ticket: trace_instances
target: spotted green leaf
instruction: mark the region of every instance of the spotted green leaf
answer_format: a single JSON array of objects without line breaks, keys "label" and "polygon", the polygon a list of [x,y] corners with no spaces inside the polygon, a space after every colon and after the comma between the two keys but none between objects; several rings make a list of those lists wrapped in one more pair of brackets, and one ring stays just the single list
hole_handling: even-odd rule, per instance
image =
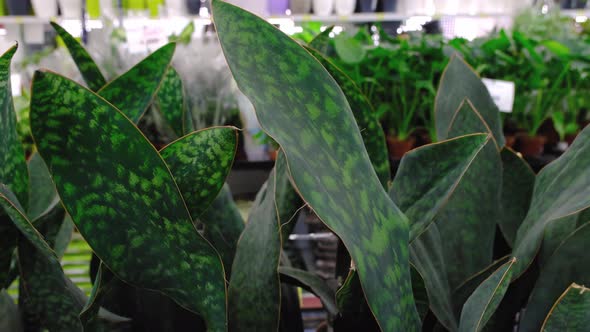
[{"label": "spotted green leaf", "polygon": [[512,258],[508,263],[504,264],[480,285],[464,304],[461,314],[459,332],[481,332],[502,300],[507,290],[511,280],[512,267],[516,261]]},{"label": "spotted green leaf", "polygon": [[280,153],[275,166],[268,180],[259,193],[250,214],[244,231],[238,242],[235,258],[233,263],[229,289],[229,313],[230,331],[277,331],[279,326],[281,289],[280,285],[278,268],[281,249],[281,235],[280,228],[283,223],[287,221],[299,210],[301,202],[297,199],[291,200],[281,196],[286,187],[290,187],[286,161],[284,155]]},{"label": "spotted green leaf", "polygon": [[503,147],[505,144],[499,110],[490,95],[487,89],[475,72],[466,62],[457,55],[453,55],[441,78],[435,102],[435,113],[437,136],[440,141],[449,138],[449,132],[455,114],[465,99],[469,99],[474,107],[481,115],[485,123],[490,129],[499,147]]},{"label": "spotted green leaf", "polygon": [[586,127],[580,134],[569,149],[558,159],[547,166],[537,175],[530,208],[526,217],[517,233],[513,254],[518,260],[515,267],[515,276],[521,275],[537,254],[546,228],[548,224],[560,219],[580,212],[590,207],[590,175],[588,171],[590,165],[590,127]]},{"label": "spotted green leaf", "polygon": [[369,101],[350,77],[349,77],[333,63],[317,51],[311,48],[306,48],[326,69],[335,80],[342,90],[350,106],[358,126],[361,132],[362,138],[374,168],[383,186],[387,188],[391,176],[390,171],[389,157],[384,132],[372,106]]},{"label": "spotted green leaf", "polygon": [[93,91],[97,91],[103,87],[106,83],[106,80],[95,62],[90,55],[80,43],[64,29],[55,22],[51,22],[52,27],[53,27],[64,42],[81,74],[89,88]]},{"label": "spotted green leaf", "polygon": [[413,299],[408,258],[408,226],[406,218],[388,197],[373,169],[359,130],[345,96],[334,80],[318,61],[301,46],[267,22],[237,7],[218,0],[213,2],[213,17],[225,56],[240,89],[252,102],[262,129],[283,148],[296,189],[326,225],[342,239],[357,267],[362,285],[369,304],[383,331],[400,330],[413,331],[419,328],[419,320]]},{"label": "spotted green leaf", "polygon": [[205,226],[203,232],[203,236],[214,246],[221,256],[224,265],[227,278],[229,280],[238,241],[245,227],[244,221],[238,208],[233,198],[228,185],[226,184],[207,210],[198,218],[199,223]]},{"label": "spotted green leaf", "polygon": [[231,169],[237,145],[237,132],[235,127],[218,127],[194,132],[177,140],[164,148],[160,153],[170,170],[176,181],[192,217],[197,218],[207,209],[220,192]]},{"label": "spotted green leaf", "polygon": [[329,287],[325,281],[315,274],[302,270],[297,269],[290,267],[284,267],[279,267],[279,272],[281,276],[281,281],[296,285],[305,289],[319,297],[327,311],[332,315],[336,315],[338,311],[335,301],[335,292]]},{"label": "spotted green leaf", "polygon": [[502,217],[498,219],[498,224],[505,238],[509,245],[513,246],[516,236],[519,227],[525,218],[529,208],[535,180],[535,174],[525,160],[520,157],[513,151],[505,147],[501,153],[503,169],[502,182],[503,180],[501,202],[502,208],[501,213]]},{"label": "spotted green leaf", "polygon": [[170,43],[157,50],[128,71],[101,88],[98,92],[99,95],[123,112],[132,122],[137,123],[154,99],[163,80],[167,72],[175,50],[176,43]]},{"label": "spotted green leaf", "polygon": [[24,238],[24,240],[19,242],[19,255],[20,283],[27,294],[35,293],[35,297],[39,300],[34,303],[34,311],[40,318],[42,326],[52,331],[82,331],[82,326],[78,318],[77,313],[83,306],[86,300],[84,295],[64,274],[60,263],[54,252],[44,240],[42,236],[34,227],[23,211],[22,207],[12,192],[5,185],[0,185],[0,205]]},{"label": "spotted green leaf", "polygon": [[330,34],[334,31],[334,26],[328,27],[314,38],[308,45],[322,54],[328,56],[334,51],[332,45]]},{"label": "spotted green leaf", "polygon": [[21,320],[17,305],[14,302],[10,295],[4,290],[0,290],[0,331],[6,331],[19,332],[23,331]]},{"label": "spotted green leaf", "polygon": [[174,131],[179,137],[188,132],[184,128],[185,108],[184,89],[182,80],[177,71],[171,66],[167,70],[157,94],[155,102],[164,118]]},{"label": "spotted green leaf", "polygon": [[546,319],[541,330],[542,332],[585,331],[590,325],[590,289],[574,283],[565,291],[554,305]]},{"label": "spotted green leaf", "polygon": [[160,291],[188,309],[203,315],[210,331],[224,331],[226,327],[226,295],[223,268],[218,254],[196,230],[177,186],[166,165],[158,153],[127,117],[96,94],[63,77],[48,72],[36,72],[33,84],[31,106],[31,127],[40,153],[50,169],[63,204],[81,233],[97,255],[119,279],[136,286]]},{"label": "spotted green leaf", "polygon": [[588,254],[587,246],[588,238],[590,238],[590,223],[586,223],[564,240],[561,245],[553,254],[542,268],[538,279],[530,296],[526,311],[521,321],[520,331],[527,332],[539,331],[547,314],[551,311],[552,306],[559,298],[563,291],[574,281],[584,284],[590,284],[590,254]]},{"label": "spotted green leaf", "polygon": [[10,190],[14,192],[19,201],[26,209],[28,206],[28,174],[24,151],[17,134],[16,125],[16,113],[14,107],[12,96],[11,79],[11,73],[10,68],[12,59],[17,50],[17,44],[0,56],[0,134],[0,174],[0,183],[6,185]]}]

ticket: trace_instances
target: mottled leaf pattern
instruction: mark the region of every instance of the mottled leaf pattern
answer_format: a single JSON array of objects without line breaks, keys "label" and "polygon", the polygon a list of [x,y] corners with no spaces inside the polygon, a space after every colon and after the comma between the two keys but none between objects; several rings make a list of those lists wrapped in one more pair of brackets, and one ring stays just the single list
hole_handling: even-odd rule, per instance
[{"label": "mottled leaf pattern", "polygon": [[132,68],[127,72],[110,82],[99,90],[98,94],[120,110],[133,122],[137,123],[154,99],[167,71],[175,50],[175,43],[169,43],[150,55]]},{"label": "mottled leaf pattern", "polygon": [[186,203],[191,216],[196,219],[206,210],[217,196],[223,186],[232,166],[237,144],[237,132],[235,127],[218,127],[195,132],[183,137],[167,146],[160,152],[162,157],[168,166],[175,180]]},{"label": "mottled leaf pattern", "polygon": [[203,236],[214,246],[221,256],[225,269],[226,276],[229,281],[231,274],[231,269],[237,246],[238,241],[245,227],[244,221],[238,208],[233,198],[228,185],[226,183],[217,197],[211,204],[207,210],[200,216],[198,220],[200,224],[205,225],[203,232]]},{"label": "mottled leaf pattern", "polygon": [[512,259],[497,270],[478,287],[465,303],[461,314],[459,332],[480,332],[485,326],[500,303],[507,290],[511,280],[512,266],[516,260]]},{"label": "mottled leaf pattern", "polygon": [[64,42],[81,74],[89,88],[93,91],[97,91],[103,87],[106,83],[106,80],[98,67],[90,55],[79,42],[57,23],[53,22],[50,23]]},{"label": "mottled leaf pattern", "polygon": [[374,169],[384,187],[387,188],[391,176],[390,171],[389,156],[384,133],[380,123],[375,114],[373,107],[352,79],[348,77],[345,73],[316,50],[309,48],[306,49],[319,61],[335,80],[342,90],[350,106],[362,136],[366,148],[372,163]]},{"label": "mottled leaf pattern", "polygon": [[40,153],[48,165],[63,203],[79,230],[93,250],[117,277],[133,285],[159,291],[171,297],[181,305],[204,316],[211,331],[222,331],[226,329],[225,286],[223,268],[218,254],[195,229],[178,188],[164,162],[148,141],[126,117],[97,95],[69,80],[51,73],[37,72],[34,77],[31,106],[31,126]]},{"label": "mottled leaf pattern", "polygon": [[350,107],[342,91],[323,66],[298,44],[265,21],[232,5],[219,1],[213,1],[213,17],[226,59],[241,90],[252,101],[262,127],[284,150],[297,191],[328,227],[341,237],[356,264],[368,303],[384,331],[399,330],[413,331],[419,328],[419,320],[413,299],[408,258],[408,221],[387,196],[372,166]]},{"label": "mottled leaf pattern", "polygon": [[465,99],[469,99],[473,106],[481,115],[487,125],[490,129],[499,147],[503,147],[505,144],[499,110],[490,95],[487,89],[475,72],[465,61],[458,56],[453,55],[442,76],[436,98],[435,105],[435,113],[437,136],[440,141],[449,138],[449,132],[454,116]]},{"label": "mottled leaf pattern", "polygon": [[546,227],[549,223],[572,214],[576,214],[590,207],[590,165],[590,127],[586,127],[580,134],[569,149],[558,159],[547,166],[537,175],[533,194],[530,209],[517,234],[513,255],[518,259],[515,269],[515,276],[520,275],[529,265],[537,253]]},{"label": "mottled leaf pattern", "polygon": [[233,263],[229,289],[229,313],[230,331],[276,331],[279,325],[280,299],[280,285],[278,269],[281,247],[281,235],[280,228],[283,223],[287,221],[299,210],[300,201],[284,200],[281,194],[285,187],[290,187],[286,162],[283,152],[279,154],[275,167],[268,180],[259,193],[250,213],[246,227],[238,243],[235,258]]},{"label": "mottled leaf pattern", "polygon": [[330,34],[334,31],[334,26],[328,27],[322,32],[315,37],[309,44],[309,46],[315,49],[324,55],[332,55],[329,53],[334,51],[332,45]]},{"label": "mottled leaf pattern", "polygon": [[164,118],[174,131],[179,138],[185,133],[184,126],[185,108],[184,89],[181,77],[171,65],[167,70],[163,79],[159,90],[157,94],[155,102]]},{"label": "mottled leaf pattern", "polygon": [[30,158],[28,162],[29,176],[29,200],[28,217],[36,224],[37,224],[36,220],[52,212],[52,210],[61,208],[59,196],[57,194],[48,169],[43,160],[38,153],[34,153]]},{"label": "mottled leaf pattern", "polygon": [[590,237],[590,223],[587,223],[580,227],[566,239],[550,258],[541,270],[540,275],[530,296],[526,311],[522,319],[519,331],[528,332],[539,331],[547,314],[564,290],[574,281],[583,284],[590,284],[590,254],[588,254],[587,244]]},{"label": "mottled leaf pattern", "polygon": [[534,186],[535,178],[535,174],[525,160],[520,157],[513,151],[508,148],[504,148],[501,153],[503,169],[502,182],[503,180],[501,204],[502,205],[501,216],[498,220],[498,224],[505,238],[509,245],[513,246],[518,229],[525,218],[529,208]]},{"label": "mottled leaf pattern", "polygon": [[19,256],[19,264],[21,275],[20,282],[28,298],[35,292],[35,297],[42,300],[34,302],[35,307],[28,306],[29,310],[34,310],[41,319],[43,326],[52,331],[82,331],[82,326],[77,315],[85,303],[85,296],[65,275],[55,254],[40,234],[33,226],[24,213],[14,194],[5,186],[0,186],[0,206],[11,219],[14,225],[20,232],[24,238],[19,244],[18,252]]},{"label": "mottled leaf pattern", "polygon": [[590,289],[584,287],[576,284],[572,284],[559,299],[554,305],[543,326],[541,331],[545,332],[582,331],[587,330],[590,325]]},{"label": "mottled leaf pattern", "polygon": [[327,311],[332,315],[336,315],[338,311],[335,301],[335,292],[328,286],[326,282],[316,275],[307,271],[297,269],[290,267],[279,267],[279,272],[281,276],[281,281],[296,285],[305,289],[319,297]]}]

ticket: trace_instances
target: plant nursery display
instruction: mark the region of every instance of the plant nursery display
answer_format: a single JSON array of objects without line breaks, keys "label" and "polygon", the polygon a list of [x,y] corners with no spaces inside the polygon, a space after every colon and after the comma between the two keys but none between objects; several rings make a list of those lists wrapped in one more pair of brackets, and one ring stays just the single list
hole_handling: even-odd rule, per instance
[{"label": "plant nursery display", "polygon": [[[264,134],[278,149],[276,161],[245,222],[240,214],[226,183],[236,156],[239,129],[232,126],[197,127],[188,106],[181,73],[172,60],[179,46],[174,41],[166,44],[117,77],[107,78],[88,51],[61,26],[52,24],[74,59],[84,84],[43,68],[36,71],[31,85],[29,114],[33,154],[27,159],[20,141],[10,79],[15,46],[0,56],[0,323],[2,331],[304,331],[296,286],[313,293],[323,302],[329,328],[335,331],[584,331],[590,319],[588,291],[590,254],[584,249],[590,234],[590,128],[584,128],[561,156],[535,174],[524,159],[507,145],[502,115],[480,76],[486,63],[470,63],[470,53],[446,57],[442,39],[390,40],[369,51],[361,46],[364,35],[330,38],[330,28],[307,43],[299,43],[254,14],[220,0],[211,1],[212,18],[223,54],[238,88],[251,101]],[[294,267],[283,250],[302,210],[312,211],[339,240],[338,260],[346,267],[330,283],[315,274]],[[92,293],[84,294],[64,272],[60,260],[75,228],[92,249]],[[406,138],[421,125],[432,142],[405,153],[396,172],[392,173],[385,130],[399,138]],[[176,139],[161,147],[141,124],[149,114],[157,114],[169,127]],[[574,85],[570,61],[564,66],[549,62],[560,75],[559,87]],[[18,305],[4,290],[18,282]],[[383,75],[379,67],[390,65],[396,76]],[[453,41],[455,51],[466,45]],[[558,89],[549,84],[549,97]],[[372,73],[367,81],[360,72]]]}]

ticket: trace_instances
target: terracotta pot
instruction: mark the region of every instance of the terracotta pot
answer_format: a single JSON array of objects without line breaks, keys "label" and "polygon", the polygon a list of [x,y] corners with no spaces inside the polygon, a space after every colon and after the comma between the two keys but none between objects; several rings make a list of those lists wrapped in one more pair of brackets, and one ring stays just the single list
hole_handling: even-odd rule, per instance
[{"label": "terracotta pot", "polygon": [[278,150],[276,150],[272,149],[274,150],[270,150],[268,151],[268,155],[270,159],[270,160],[275,161],[277,160],[278,156]]},{"label": "terracotta pot", "polygon": [[387,142],[390,156],[394,159],[400,159],[408,152],[414,148],[415,142],[415,137],[410,137],[405,140],[399,140],[395,137],[387,136]]},{"label": "terracotta pot", "polygon": [[543,154],[544,150],[544,146],[547,141],[546,137],[542,136],[536,136],[532,137],[526,134],[518,136],[518,151],[522,153],[523,156],[528,157],[537,157]]}]

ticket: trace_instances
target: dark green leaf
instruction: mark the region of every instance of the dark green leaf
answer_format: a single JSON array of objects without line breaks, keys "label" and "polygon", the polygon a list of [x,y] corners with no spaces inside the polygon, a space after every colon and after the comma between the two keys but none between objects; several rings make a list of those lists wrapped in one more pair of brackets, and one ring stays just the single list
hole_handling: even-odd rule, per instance
[{"label": "dark green leaf", "polygon": [[335,302],[335,292],[329,287],[327,283],[315,274],[305,271],[289,267],[284,267],[279,267],[279,272],[281,276],[281,281],[299,286],[318,296],[324,305],[325,308],[330,314],[335,315],[339,312]]},{"label": "dark green leaf", "polygon": [[214,246],[221,256],[225,268],[225,272],[228,280],[230,279],[232,267],[238,241],[245,227],[244,221],[238,208],[232,197],[232,195],[228,185],[226,183],[217,197],[211,204],[207,210],[199,217],[198,221],[205,226],[203,232],[203,236]]},{"label": "dark green leaf", "polygon": [[79,42],[57,23],[53,22],[50,23],[64,42],[89,88],[93,91],[97,91],[103,87],[106,83],[106,80],[98,67],[90,55]]},{"label": "dark green leaf", "polygon": [[512,270],[515,260],[513,259],[497,270],[478,287],[465,303],[461,314],[459,332],[478,332],[482,330],[500,303],[509,286],[511,279]]},{"label": "dark green leaf", "polygon": [[328,27],[322,32],[313,39],[309,44],[309,46],[317,50],[323,55],[329,56],[330,54],[332,44],[330,34],[334,31],[334,26]]},{"label": "dark green leaf", "polygon": [[184,130],[185,103],[184,90],[182,80],[176,70],[170,65],[163,79],[159,90],[156,97],[156,103],[161,113],[173,130],[179,137],[188,132]]},{"label": "dark green leaf", "polygon": [[229,289],[229,314],[230,330],[235,331],[277,331],[279,324],[280,300],[280,286],[278,268],[281,249],[281,225],[286,222],[299,210],[301,203],[298,197],[281,195],[292,188],[289,182],[287,164],[283,153],[279,153],[275,167],[266,183],[259,193],[252,209],[245,229],[238,243],[235,258],[233,263]]},{"label": "dark green leaf", "polygon": [[373,169],[351,110],[341,90],[323,66],[299,45],[267,22],[232,5],[219,1],[213,1],[213,17],[226,58],[240,89],[253,103],[263,130],[278,143],[284,150],[296,189],[326,225],[342,239],[356,264],[364,291],[372,310],[384,331],[399,330],[418,330],[419,320],[413,299],[408,259],[408,231],[407,219],[389,199]]},{"label": "dark green leaf", "polygon": [[520,331],[525,332],[539,331],[547,314],[562,293],[572,282],[576,281],[585,284],[590,284],[590,255],[587,250],[587,243],[590,236],[590,223],[587,223],[580,227],[563,242],[543,267],[530,297],[526,312],[522,319]]},{"label": "dark green leaf", "polygon": [[61,208],[59,196],[56,191],[49,172],[45,163],[38,153],[34,153],[30,158],[28,162],[29,176],[30,176],[29,185],[29,202],[28,217],[37,224],[36,220],[50,213],[57,208]]},{"label": "dark green leaf", "polygon": [[0,292],[0,331],[20,332],[24,330],[23,329],[19,312],[14,300],[10,297],[6,291],[2,290]]},{"label": "dark green leaf", "polygon": [[582,286],[576,284],[572,284],[559,299],[554,305],[546,319],[541,330],[544,332],[583,331],[587,330],[590,325],[590,290]]},{"label": "dark green leaf", "polygon": [[445,138],[448,139],[476,133],[484,133],[492,135],[492,139],[495,140],[490,129],[480,113],[475,108],[469,99],[465,99],[461,104],[454,114],[451,121]]},{"label": "dark green leaf", "polygon": [[182,197],[165,163],[149,142],[125,116],[97,95],[69,80],[51,73],[37,72],[34,78],[31,106],[31,126],[40,153],[48,165],[63,203],[79,230],[93,250],[118,278],[133,285],[162,292],[186,308],[204,316],[211,331],[222,331],[226,329],[225,283],[222,265],[218,254],[195,229]]},{"label": "dark green leaf", "polygon": [[588,172],[590,166],[590,127],[587,127],[578,137],[567,151],[558,159],[547,166],[537,175],[530,209],[517,234],[513,255],[518,259],[515,268],[515,276],[520,275],[530,264],[538,252],[546,227],[550,223],[573,214],[578,213],[590,207],[590,176]]},{"label": "dark green leaf", "polygon": [[513,246],[518,229],[525,218],[531,201],[535,179],[535,174],[525,160],[520,157],[513,151],[508,148],[504,148],[501,153],[503,168],[502,182],[503,180],[501,204],[502,204],[501,216],[498,220],[498,224],[506,240],[510,246]]},{"label": "dark green leaf", "polygon": [[173,42],[164,46],[143,60],[128,71],[109,83],[98,91],[98,94],[120,110],[133,122],[137,123],[154,99],[163,80],[167,72],[175,50],[176,45]]},{"label": "dark green leaf", "polygon": [[469,99],[474,107],[481,115],[487,125],[490,129],[499,147],[503,147],[505,143],[499,111],[485,86],[477,75],[462,58],[454,54],[445,70],[441,79],[435,103],[435,111],[437,135],[439,140],[443,140],[449,138],[448,134],[455,114],[465,99]]},{"label": "dark green leaf", "polygon": [[384,133],[380,123],[376,116],[373,108],[369,101],[350,77],[349,77],[336,66],[316,50],[308,48],[306,49],[319,61],[335,80],[342,90],[347,99],[359,128],[366,148],[374,168],[384,188],[387,188],[389,182],[391,177],[390,171],[389,156]]},{"label": "dark green leaf", "polygon": [[162,157],[168,166],[178,186],[191,215],[196,220],[210,205],[218,195],[225,182],[225,180],[231,169],[237,146],[237,132],[235,127],[218,127],[194,132],[177,140],[160,151]]},{"label": "dark green leaf", "polygon": [[55,254],[39,233],[33,226],[24,213],[14,194],[3,184],[0,188],[0,205],[24,238],[19,244],[18,252],[19,256],[20,280],[21,289],[25,292],[28,301],[34,293],[36,301],[25,304],[27,308],[40,318],[43,326],[52,331],[82,331],[82,326],[77,315],[85,303],[85,296],[64,274],[60,263]]},{"label": "dark green leaf", "polygon": [[366,52],[361,42],[353,37],[349,36],[345,33],[341,33],[334,38],[334,42],[335,50],[339,58],[343,61],[348,64],[358,64],[365,58]]}]

